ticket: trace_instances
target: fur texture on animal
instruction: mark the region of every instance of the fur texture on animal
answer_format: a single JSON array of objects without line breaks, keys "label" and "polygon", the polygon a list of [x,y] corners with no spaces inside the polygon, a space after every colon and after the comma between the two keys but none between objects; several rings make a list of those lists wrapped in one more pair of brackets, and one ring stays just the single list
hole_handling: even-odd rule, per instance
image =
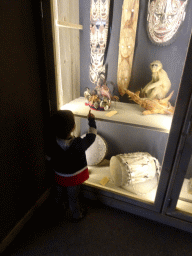
[{"label": "fur texture on animal", "polygon": [[163,70],[163,66],[161,62],[157,60],[155,61],[154,61],[150,64],[150,68],[152,72],[152,79],[141,91],[141,93],[143,96],[144,97],[152,99],[164,99],[171,87],[171,82],[165,70]]}]

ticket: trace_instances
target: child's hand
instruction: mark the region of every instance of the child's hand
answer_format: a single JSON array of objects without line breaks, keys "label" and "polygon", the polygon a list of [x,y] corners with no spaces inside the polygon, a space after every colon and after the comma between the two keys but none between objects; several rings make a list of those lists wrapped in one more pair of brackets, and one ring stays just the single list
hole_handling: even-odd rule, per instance
[{"label": "child's hand", "polygon": [[93,118],[91,119],[95,119],[94,113],[93,115],[91,112],[91,110],[89,110],[89,113],[87,117],[89,118],[87,119]]}]

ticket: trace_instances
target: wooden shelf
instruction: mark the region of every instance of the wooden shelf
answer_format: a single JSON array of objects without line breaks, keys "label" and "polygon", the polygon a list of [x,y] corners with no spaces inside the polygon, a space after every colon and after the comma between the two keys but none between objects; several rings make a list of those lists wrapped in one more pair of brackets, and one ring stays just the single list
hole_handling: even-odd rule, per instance
[{"label": "wooden shelf", "polygon": [[71,28],[81,30],[83,29],[83,26],[78,24],[75,24],[64,21],[57,21],[56,25],[57,23],[57,26],[68,28]]},{"label": "wooden shelf", "polygon": [[[110,122],[115,122],[124,124],[128,124],[132,126],[144,128],[158,131],[160,132],[169,133],[172,121],[172,116],[166,115],[157,114],[151,115],[142,115],[143,108],[136,104],[124,103],[118,102],[114,103],[112,102],[111,110],[107,111],[100,111],[92,110],[92,112],[95,116],[97,120],[102,120]],[[80,97],[68,103],[61,107],[62,110],[71,110],[76,116],[83,117],[87,117],[88,113],[90,109],[89,107],[85,105],[85,101],[84,97]],[[116,114],[111,117],[105,115],[111,111],[116,110],[117,112]]]},{"label": "wooden shelf", "polygon": [[[97,166],[88,166],[89,172],[90,172],[88,180],[84,182],[85,185],[103,190],[117,194],[123,196],[138,200],[149,203],[154,203],[156,194],[156,188],[151,191],[148,193],[142,195],[138,195],[128,191],[122,188],[115,186],[115,185],[112,180],[110,173],[109,161],[105,159],[102,163]],[[100,181],[105,177],[106,177],[110,180],[109,181],[105,186],[101,185]]]}]

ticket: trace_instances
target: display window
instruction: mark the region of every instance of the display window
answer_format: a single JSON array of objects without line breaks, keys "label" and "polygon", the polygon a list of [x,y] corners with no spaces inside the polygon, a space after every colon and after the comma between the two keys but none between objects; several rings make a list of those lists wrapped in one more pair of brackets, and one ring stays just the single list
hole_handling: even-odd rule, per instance
[{"label": "display window", "polygon": [[175,218],[181,219],[192,223],[192,204],[191,183],[192,173],[191,175],[192,167],[192,121],[191,123],[192,117],[191,118],[192,108],[192,99],[190,94],[189,101],[187,111],[184,119],[180,139],[178,146],[172,173],[164,202],[163,211],[166,214]]},{"label": "display window", "polygon": [[[190,41],[192,21],[190,15],[191,2],[185,1],[152,0],[148,1],[130,0],[111,1],[107,0],[50,0],[51,8],[55,74],[56,82],[57,110],[71,110],[79,120],[76,132],[78,136],[83,136],[87,131],[87,116],[90,110],[95,115],[98,132],[96,140],[92,146],[86,151],[89,170],[89,179],[85,182],[86,186],[93,187],[120,197],[147,204],[153,207],[159,198],[158,209],[161,207],[171,170],[167,171],[168,161],[173,161],[172,157],[168,158],[167,153],[167,146],[173,140],[170,134],[177,121],[175,115],[184,67]],[[184,185],[190,183],[190,166]],[[184,198],[183,192],[183,188],[180,198]]]},{"label": "display window", "polygon": [[188,214],[192,215],[192,194],[191,190],[192,174],[192,157],[190,157],[190,160],[188,165],[187,172],[185,176],[181,190],[178,201],[176,206],[176,210],[179,211],[184,212]]}]

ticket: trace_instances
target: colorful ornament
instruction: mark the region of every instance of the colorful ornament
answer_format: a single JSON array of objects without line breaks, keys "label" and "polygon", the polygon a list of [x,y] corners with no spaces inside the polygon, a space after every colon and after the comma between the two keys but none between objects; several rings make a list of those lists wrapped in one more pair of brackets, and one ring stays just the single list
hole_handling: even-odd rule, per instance
[{"label": "colorful ornament", "polygon": [[[97,85],[92,92],[91,92],[89,88],[86,88],[86,90],[84,93],[85,100],[85,105],[88,105],[91,109],[95,110],[104,111],[109,110],[111,105],[111,101],[117,101],[120,99],[116,96],[113,96],[113,94],[107,85],[107,83],[105,79],[105,75],[103,74],[99,74]],[[112,82],[109,83],[111,83],[113,87],[113,92],[114,90],[114,86]]]}]

